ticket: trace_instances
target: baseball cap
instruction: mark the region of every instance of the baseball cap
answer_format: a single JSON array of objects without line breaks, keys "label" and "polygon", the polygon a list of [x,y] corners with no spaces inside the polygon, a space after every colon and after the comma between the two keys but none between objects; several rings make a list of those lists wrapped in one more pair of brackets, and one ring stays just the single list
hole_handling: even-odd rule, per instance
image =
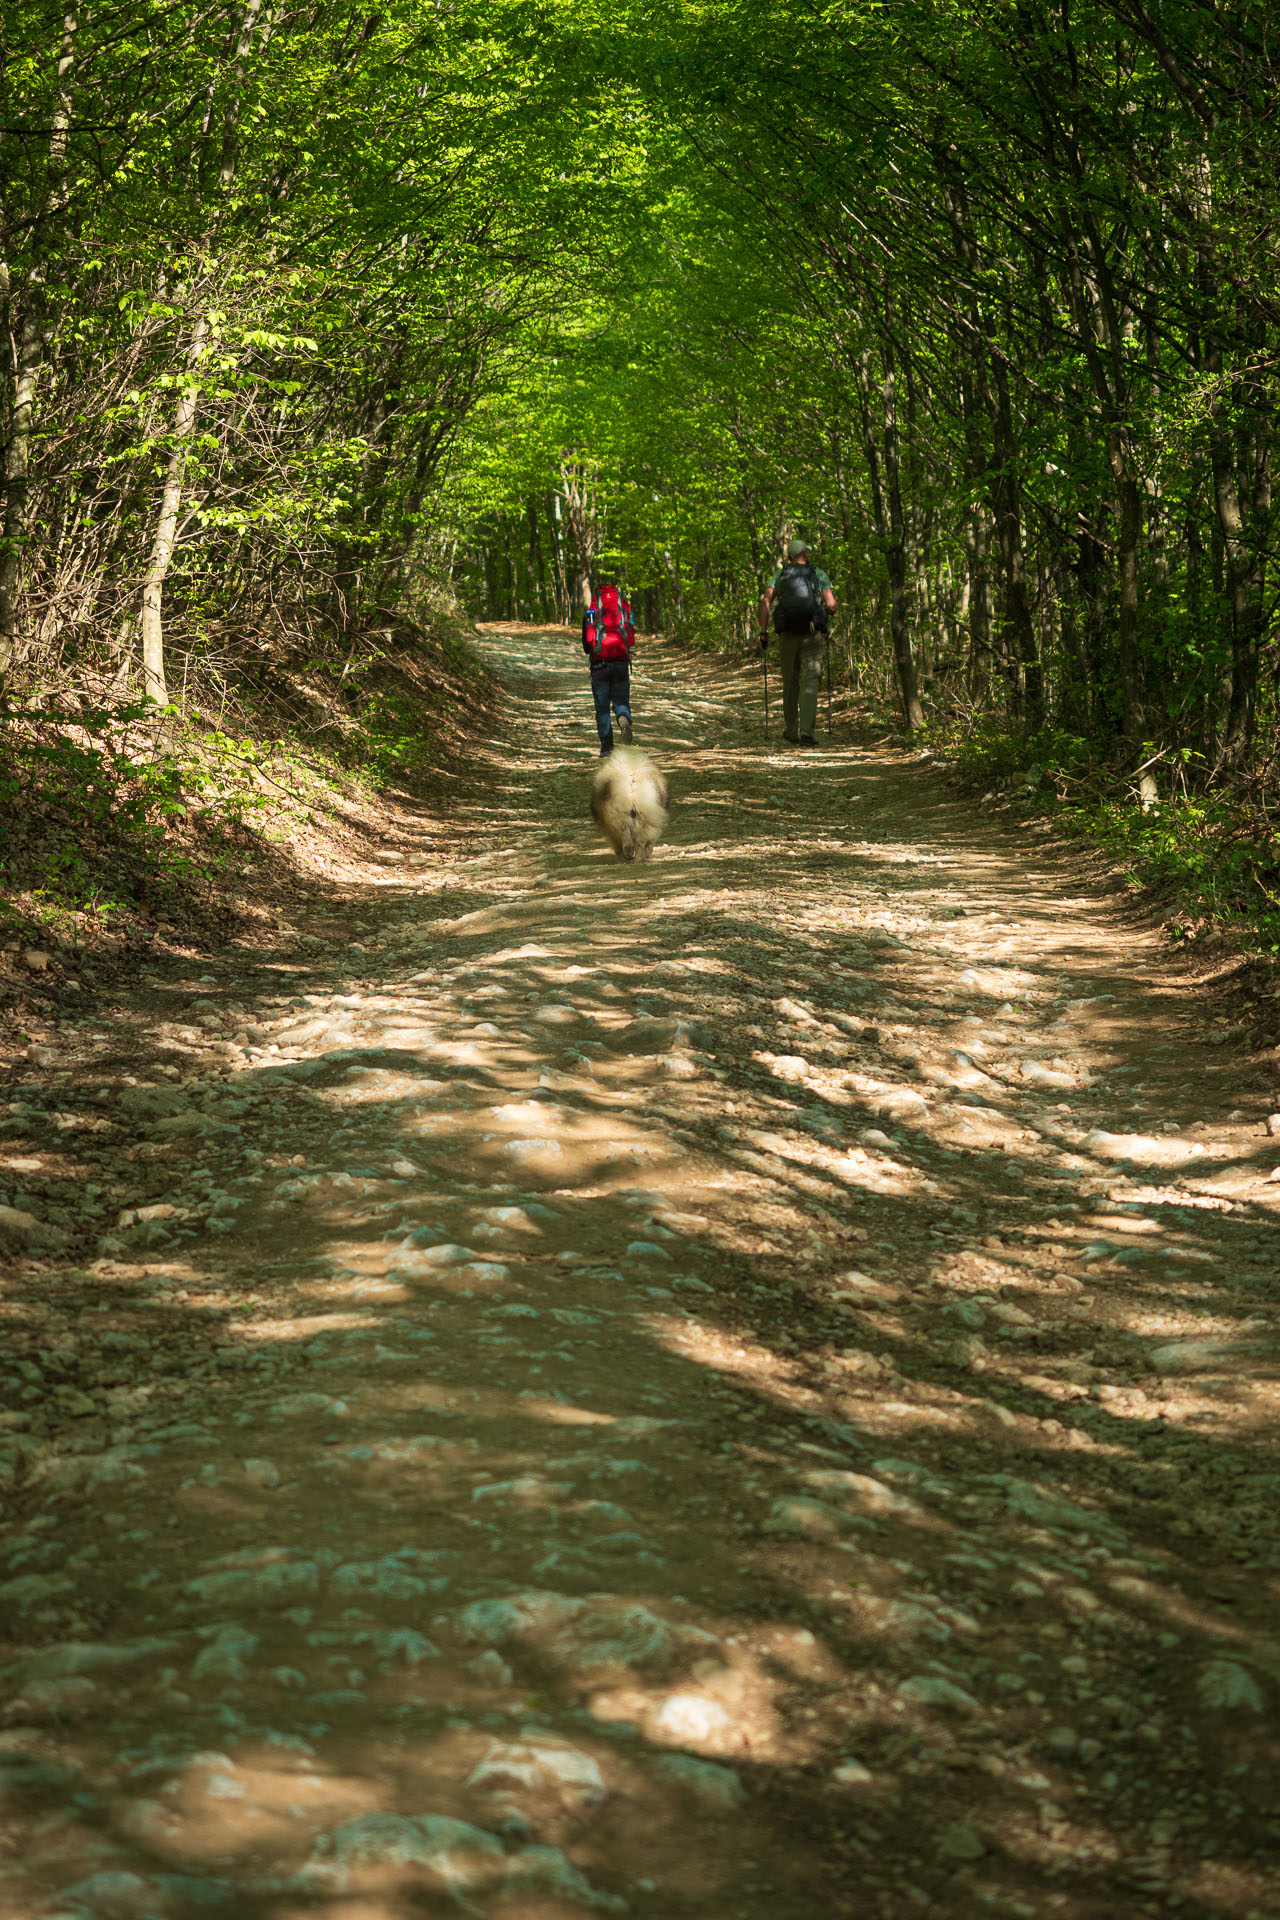
[{"label": "baseball cap", "polygon": [[805,539],[793,539],[788,543],[787,552],[788,559],[795,559],[811,550],[809,544]]}]

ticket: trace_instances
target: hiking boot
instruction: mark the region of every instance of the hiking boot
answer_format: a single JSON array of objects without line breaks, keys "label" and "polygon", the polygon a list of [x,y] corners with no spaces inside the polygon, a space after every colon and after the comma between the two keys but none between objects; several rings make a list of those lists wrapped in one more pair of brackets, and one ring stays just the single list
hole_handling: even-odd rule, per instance
[{"label": "hiking boot", "polygon": [[612,752],[614,744],[613,737],[611,733],[607,738],[602,741],[600,748],[600,757],[606,757]]},{"label": "hiking boot", "polygon": [[811,734],[800,734],[798,744],[802,747],[812,748],[816,746],[816,742],[815,737]]},{"label": "hiking boot", "polygon": [[795,733],[784,733],[783,738],[785,743],[794,745],[799,744],[799,738]]},{"label": "hiking boot", "polygon": [[631,745],[633,737],[631,718],[620,714],[617,718],[617,731],[623,745]]}]

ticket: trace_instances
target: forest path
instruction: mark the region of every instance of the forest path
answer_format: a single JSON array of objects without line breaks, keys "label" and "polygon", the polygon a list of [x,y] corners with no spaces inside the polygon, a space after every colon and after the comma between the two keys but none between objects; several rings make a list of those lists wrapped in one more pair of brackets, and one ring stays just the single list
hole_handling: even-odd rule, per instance
[{"label": "forest path", "polygon": [[[674,1920],[817,1920],[856,1915],[1244,1915],[1275,1911],[1279,1558],[1274,1161],[1261,1094],[1238,1094],[1157,951],[1067,866],[939,792],[926,771],[853,745],[796,753],[760,741],[758,681],[646,645],[635,673],[636,737],[672,778],[671,833],[650,866],[616,864],[586,818],[595,743],[582,659],[571,634],[489,630],[482,644],[507,688],[510,746],[481,751],[476,787],[456,816],[475,854],[369,881],[361,946],[319,950],[267,980],[230,960],[201,983],[202,1005],[260,1021],[224,1049],[224,1079],[125,1095],[169,1202],[204,1194],[199,1210],[133,1212],[89,1275],[29,1295],[81,1369],[61,1426],[15,1421],[1,1602],[14,1624],[0,1743],[0,1916],[383,1920],[420,1913],[563,1920],[594,1910]],[[152,1022],[186,1001],[164,985],[138,1001]]]}]

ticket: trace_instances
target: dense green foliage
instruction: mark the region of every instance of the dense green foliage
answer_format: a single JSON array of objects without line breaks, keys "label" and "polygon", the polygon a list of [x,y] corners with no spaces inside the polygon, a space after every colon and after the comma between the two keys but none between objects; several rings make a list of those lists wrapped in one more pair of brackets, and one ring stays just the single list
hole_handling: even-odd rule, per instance
[{"label": "dense green foliage", "polygon": [[521,45],[522,20],[490,5],[401,6],[382,16],[322,5],[291,12],[261,5],[165,8],[131,0],[81,21],[36,4],[6,10],[4,289],[16,349],[5,392],[6,512],[0,561],[0,650],[51,671],[60,658],[143,670],[147,691],[162,699],[174,674],[161,649],[166,614],[188,673],[208,682],[280,635],[357,646],[367,611],[399,593],[442,465],[471,406],[492,385],[499,360],[583,275],[572,229],[591,210],[607,143],[575,151],[568,101]]},{"label": "dense green foliage", "polygon": [[[635,76],[678,154],[659,232],[587,353],[566,341],[525,436],[530,481],[555,482],[547,441],[591,447],[633,580],[694,629],[714,610],[729,633],[786,531],[800,525],[820,544],[847,608],[846,641],[859,659],[892,648],[907,723],[919,725],[930,701],[1000,709],[1007,725],[1036,734],[1052,723],[1138,758],[1144,741],[1195,752],[1203,766],[1246,763],[1273,731],[1275,663],[1268,583],[1277,331],[1275,78],[1262,7],[1172,4],[1152,10],[1120,1],[1074,9],[959,5],[645,9],[666,35]],[[493,545],[511,552],[514,516],[495,518],[485,590],[494,602]],[[513,565],[507,597],[529,599],[530,569]]]},{"label": "dense green foliage", "polygon": [[842,603],[837,659],[873,681],[890,667],[906,726],[987,720],[1043,760],[1063,738],[1119,768],[1178,766],[1180,783],[1268,773],[1277,735],[1271,470],[1280,346],[1277,64],[1262,0],[1087,0],[1073,7],[958,0],[825,0],[803,11],[775,0],[394,1],[386,11],[122,3],[82,22],[30,0],[6,9],[5,287],[14,346],[5,385],[6,513],[0,557],[0,643],[19,678],[98,670],[154,693],[206,687],[258,653],[357,654],[368,621],[451,580],[470,607],[493,616],[567,617],[603,559],[624,566],[643,622],[724,644],[747,639],[754,600],[789,533],[815,541]]}]

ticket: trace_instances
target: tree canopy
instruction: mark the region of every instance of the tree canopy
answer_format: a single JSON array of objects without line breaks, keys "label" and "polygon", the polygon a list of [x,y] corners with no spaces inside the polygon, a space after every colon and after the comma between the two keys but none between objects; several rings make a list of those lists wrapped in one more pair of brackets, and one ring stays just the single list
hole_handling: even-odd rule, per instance
[{"label": "tree canopy", "polygon": [[1276,66],[1267,8],[1250,0],[1084,0],[1084,4],[735,0],[396,0],[377,14],[341,6],[192,5],[123,0],[88,19],[30,1],[5,8],[3,293],[13,347],[5,368],[0,654],[9,673],[46,674],[89,659],[165,698],[174,667],[253,643],[351,648],[372,616],[449,580],[478,613],[567,618],[603,562],[623,569],[645,624],[732,645],[788,534],[803,529],[838,586],[845,662],[891,662],[905,725],[916,730],[949,701],[1024,734],[1091,738],[1133,765],[1154,740],[1216,765],[1255,761],[1275,732],[1272,449],[1280,326]]}]

